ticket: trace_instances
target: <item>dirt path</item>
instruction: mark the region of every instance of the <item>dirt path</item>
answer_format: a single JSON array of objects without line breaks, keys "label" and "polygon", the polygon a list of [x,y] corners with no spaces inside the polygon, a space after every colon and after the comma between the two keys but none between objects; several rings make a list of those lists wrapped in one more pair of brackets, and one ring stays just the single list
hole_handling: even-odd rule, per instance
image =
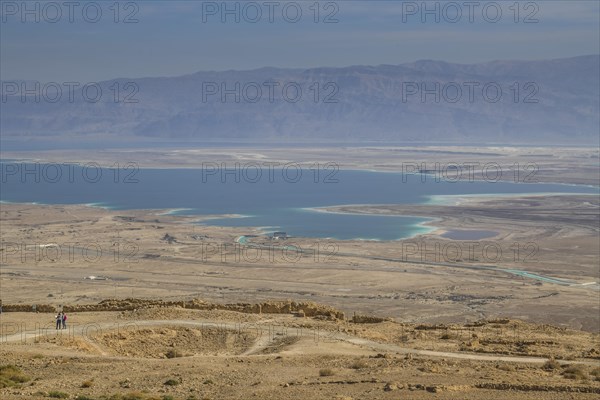
[{"label": "dirt path", "polygon": [[[265,322],[245,324],[206,320],[142,320],[138,321],[130,321],[120,325],[111,322],[90,324],[78,326],[72,324],[67,331],[56,331],[52,329],[42,329],[35,331],[29,331],[6,335],[0,337],[0,343],[23,342],[33,340],[42,336],[48,336],[53,333],[68,335],[73,338],[81,337],[103,356],[107,356],[109,354],[93,340],[92,335],[103,331],[128,330],[140,327],[181,326],[199,328],[216,328],[234,331],[249,330],[256,336],[255,343],[240,356],[251,356],[259,354],[273,343],[278,337],[275,332],[293,331],[294,336],[302,338],[321,341],[325,343],[346,342],[376,352],[389,352],[401,354],[411,354],[426,357],[452,358],[456,359],[480,361],[497,361],[513,363],[530,363],[541,364],[546,362],[549,358],[539,357],[522,357],[488,354],[484,355],[458,352],[450,352],[426,350],[402,347],[394,344],[382,343],[339,332],[330,332],[307,329],[298,330],[281,325],[269,325]],[[597,367],[597,362],[589,361],[574,361],[556,360],[561,363],[593,365]],[[323,353],[327,353],[327,346],[321,346]]]}]

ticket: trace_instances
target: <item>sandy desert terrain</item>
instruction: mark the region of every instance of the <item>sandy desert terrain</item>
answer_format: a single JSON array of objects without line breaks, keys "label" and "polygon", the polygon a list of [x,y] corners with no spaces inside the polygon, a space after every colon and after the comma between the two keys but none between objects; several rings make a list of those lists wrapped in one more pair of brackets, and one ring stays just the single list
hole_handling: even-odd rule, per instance
[{"label": "sandy desert terrain", "polygon": [[[216,227],[201,223],[203,218],[172,215],[166,210],[111,210],[81,205],[0,204],[2,244],[0,266],[2,365],[2,398],[68,397],[83,399],[196,399],[261,398],[370,399],[391,398],[522,399],[597,398],[599,389],[599,258],[600,200],[594,195],[463,197],[422,205],[351,205],[331,207],[320,211],[429,217],[434,231],[401,241],[345,241],[295,237],[274,241],[258,229]],[[507,167],[534,159],[538,181],[598,184],[598,150],[554,150],[536,148],[516,150],[486,148],[466,151],[430,149],[427,159],[450,163],[487,159]],[[290,152],[242,150],[227,155],[228,161],[339,162],[341,167],[397,170],[423,156],[413,150],[349,150],[340,156],[317,149]],[[226,157],[218,152],[180,151],[157,154],[151,166],[199,167],[198,160],[215,162]],[[63,306],[69,316],[69,330],[53,330],[54,312]],[[486,238],[461,240],[451,238],[466,232],[486,232]],[[32,158],[57,161],[70,154],[45,152]],[[88,160],[108,165],[115,152],[105,152]],[[126,154],[131,160],[155,157],[149,150]],[[22,154],[5,155],[18,159]]]},{"label": "sandy desert terrain", "polygon": [[[65,308],[70,320],[67,330],[54,330],[51,313],[4,312],[1,353],[3,362],[12,366],[1,369],[2,398],[151,399],[240,399],[252,398],[371,399],[502,399],[523,399],[596,398],[600,390],[598,335],[544,325],[534,325],[512,320],[479,321],[473,324],[409,324],[373,319],[339,320],[329,308],[307,303],[269,302],[260,305],[267,313],[223,310],[221,306],[198,301],[176,303],[114,300],[104,302],[91,311],[80,308]],[[250,304],[239,305],[255,310]]]}]

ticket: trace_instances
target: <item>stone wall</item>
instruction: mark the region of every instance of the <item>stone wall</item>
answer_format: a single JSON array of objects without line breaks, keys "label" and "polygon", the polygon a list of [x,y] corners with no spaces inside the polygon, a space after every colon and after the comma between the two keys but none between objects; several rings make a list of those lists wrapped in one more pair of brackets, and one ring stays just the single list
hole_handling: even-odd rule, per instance
[{"label": "stone wall", "polygon": [[[322,317],[334,320],[344,320],[345,316],[343,312],[331,307],[311,302],[279,301],[269,301],[261,303],[241,303],[227,304],[211,303],[198,299],[183,301],[169,301],[145,299],[108,299],[95,304],[64,305],[63,311],[68,313],[77,312],[112,311],[129,311],[148,308],[166,308],[175,307],[200,310],[223,310],[254,314],[287,314],[298,313],[307,317]],[[32,305],[20,304],[16,305],[3,305],[3,312],[34,312]],[[46,312],[53,313],[57,311],[57,306],[44,304],[37,306],[37,312]]]}]

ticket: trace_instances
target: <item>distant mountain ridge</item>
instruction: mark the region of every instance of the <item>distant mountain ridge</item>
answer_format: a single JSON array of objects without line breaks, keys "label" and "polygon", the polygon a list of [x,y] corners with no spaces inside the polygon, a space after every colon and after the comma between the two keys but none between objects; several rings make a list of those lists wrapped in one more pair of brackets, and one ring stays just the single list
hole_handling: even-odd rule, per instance
[{"label": "distant mountain ridge", "polygon": [[[70,137],[76,139],[92,137],[114,140],[121,138],[151,138],[171,140],[242,141],[271,141],[275,143],[310,141],[402,141],[520,143],[597,143],[600,126],[600,54],[541,61],[495,61],[478,64],[461,64],[424,60],[399,65],[355,66],[336,68],[289,69],[269,67],[246,71],[200,72],[177,77],[117,79],[98,83],[103,93],[96,104],[84,100],[80,87],[74,90],[74,99],[70,103],[66,86],[60,101],[50,102],[53,87],[36,103],[32,93],[24,97],[15,88],[15,82],[3,81],[0,128],[4,138]],[[138,103],[123,103],[127,95]],[[303,95],[295,99],[298,87]],[[222,84],[229,93],[221,94]],[[487,95],[481,91],[486,86]],[[423,99],[424,90],[429,90]]]}]

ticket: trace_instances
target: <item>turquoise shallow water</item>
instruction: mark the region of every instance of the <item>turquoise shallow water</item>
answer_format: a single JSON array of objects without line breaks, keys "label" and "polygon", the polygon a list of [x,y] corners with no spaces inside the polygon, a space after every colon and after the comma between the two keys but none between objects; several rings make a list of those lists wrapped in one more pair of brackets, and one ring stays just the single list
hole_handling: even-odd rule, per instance
[{"label": "turquoise shallow water", "polygon": [[55,168],[47,167],[44,172],[44,165],[28,165],[30,172],[38,168],[37,181],[35,171],[26,176],[14,171],[14,164],[3,162],[0,200],[7,202],[34,202],[46,204],[88,204],[115,209],[149,209],[172,210],[174,214],[191,215],[213,215],[236,214],[245,218],[221,218],[210,220],[208,224],[223,226],[262,227],[267,231],[285,231],[290,235],[323,238],[378,240],[394,240],[426,232],[430,229],[421,225],[428,220],[424,218],[354,215],[317,212],[309,208],[349,204],[418,204],[429,203],[443,196],[513,195],[524,193],[577,193],[598,194],[598,188],[572,185],[488,182],[477,181],[451,182],[429,180],[423,183],[417,175],[403,178],[401,174],[366,171],[342,170],[327,179],[324,173],[316,177],[313,170],[304,169],[299,176],[295,171],[274,170],[270,177],[266,170],[258,180],[255,174],[242,177],[237,181],[235,174],[209,176],[201,170],[189,169],[141,169],[135,172],[104,169],[100,173],[77,166],[70,171],[64,170],[59,177]]}]

